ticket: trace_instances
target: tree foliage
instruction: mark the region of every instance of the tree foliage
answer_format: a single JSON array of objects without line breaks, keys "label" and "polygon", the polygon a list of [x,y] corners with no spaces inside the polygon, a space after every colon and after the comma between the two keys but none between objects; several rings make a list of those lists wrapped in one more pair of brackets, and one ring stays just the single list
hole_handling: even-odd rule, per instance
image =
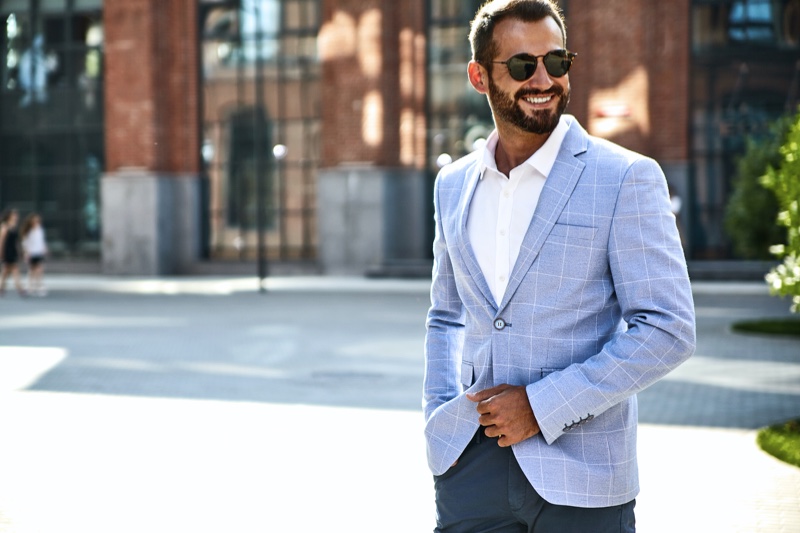
[{"label": "tree foliage", "polygon": [[800,311],[800,111],[794,118],[783,145],[779,148],[780,162],[776,165],[770,165],[761,180],[762,185],[774,193],[779,205],[777,220],[778,225],[786,229],[786,243],[776,244],[769,248],[773,254],[783,259],[783,263],[771,270],[766,279],[773,294],[791,297],[793,304],[791,310],[796,313]]},{"label": "tree foliage", "polygon": [[733,189],[725,212],[725,228],[732,241],[735,253],[743,259],[765,260],[772,259],[768,246],[785,240],[785,227],[774,224],[779,208],[777,198],[773,192],[763,187],[760,180],[769,166],[776,166],[780,164],[781,158],[779,150],[785,139],[792,121],[790,117],[785,117],[772,124],[767,135],[749,137],[746,141],[746,148],[744,154],[737,162],[736,176],[733,181]]}]

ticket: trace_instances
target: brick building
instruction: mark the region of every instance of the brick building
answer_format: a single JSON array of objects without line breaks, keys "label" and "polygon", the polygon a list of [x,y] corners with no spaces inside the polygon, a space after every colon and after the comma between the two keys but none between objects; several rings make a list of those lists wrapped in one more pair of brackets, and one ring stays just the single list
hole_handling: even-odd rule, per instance
[{"label": "brick building", "polygon": [[[261,249],[272,262],[304,262],[328,272],[403,272],[428,262],[432,232],[430,190],[438,166],[474,150],[493,128],[487,103],[468,86],[465,73],[469,53],[466,28],[481,0],[417,0],[403,3],[374,0],[0,0],[0,47],[5,55],[0,71],[0,207],[42,212],[54,256],[94,258],[107,273],[188,273],[204,259],[252,262]],[[656,158],[664,169],[673,193],[682,199],[679,220],[690,259],[730,259],[732,253],[722,222],[736,156],[742,152],[746,136],[761,133],[770,120],[796,109],[800,87],[800,0],[560,0],[568,21],[569,48],[579,54],[570,75],[573,93],[569,109],[589,131]]]}]

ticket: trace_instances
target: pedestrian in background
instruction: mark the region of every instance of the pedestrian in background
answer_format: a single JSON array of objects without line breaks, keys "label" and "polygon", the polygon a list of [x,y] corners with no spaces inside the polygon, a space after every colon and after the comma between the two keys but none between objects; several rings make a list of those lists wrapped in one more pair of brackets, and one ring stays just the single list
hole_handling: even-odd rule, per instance
[{"label": "pedestrian in background", "polygon": [[6,281],[9,276],[13,277],[16,290],[22,297],[27,295],[21,283],[18,264],[19,260],[19,232],[17,227],[19,218],[18,212],[14,209],[10,209],[3,213],[0,224],[0,296],[4,295]]},{"label": "pedestrian in background", "polygon": [[22,225],[21,231],[23,252],[28,268],[28,290],[30,294],[37,296],[46,296],[47,292],[43,283],[44,263],[48,251],[46,243],[45,234],[42,224],[41,216],[36,213],[31,213],[26,218]]},{"label": "pedestrian in background", "polygon": [[636,393],[654,383],[692,355],[695,345],[694,307],[685,260],[663,172],[655,161],[588,134],[574,117],[564,114],[570,95],[569,70],[577,54],[568,51],[563,16],[553,0],[495,0],[484,5],[473,20],[470,35],[473,55],[466,72],[474,90],[487,96],[496,127],[481,149],[441,169],[434,188],[436,226],[431,302],[426,324],[424,405],[428,461],[434,477],[438,532],[628,533],[635,531],[634,506],[639,487],[636,453],[637,413]]}]

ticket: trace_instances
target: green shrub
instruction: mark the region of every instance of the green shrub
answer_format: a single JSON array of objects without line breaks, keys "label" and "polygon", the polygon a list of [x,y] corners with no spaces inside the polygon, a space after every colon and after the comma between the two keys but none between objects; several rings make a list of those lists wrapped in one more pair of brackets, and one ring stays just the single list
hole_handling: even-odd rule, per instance
[{"label": "green shrub", "polygon": [[786,229],[786,237],[785,244],[775,244],[769,249],[773,254],[783,259],[783,263],[772,269],[766,277],[772,294],[791,297],[793,304],[791,308],[792,312],[800,312],[800,112],[795,117],[784,142],[779,151],[781,159],[778,165],[770,165],[765,176],[761,177],[761,183],[775,194],[779,205],[777,223]]},{"label": "green shrub", "polygon": [[786,319],[772,318],[758,320],[737,322],[732,325],[732,330],[736,332],[745,333],[752,333],[774,335],[800,336],[800,320],[793,318]]},{"label": "green shrub", "polygon": [[772,426],[761,430],[757,436],[757,443],[764,451],[784,462],[800,467],[800,421],[794,420],[785,423]]},{"label": "green shrub", "polygon": [[737,168],[733,183],[733,189],[726,208],[725,219],[725,228],[732,241],[735,253],[743,259],[755,259],[766,260],[774,258],[769,251],[769,246],[785,240],[785,228],[774,223],[779,210],[778,201],[773,192],[763,187],[760,180],[769,166],[776,166],[780,163],[781,157],[779,150],[787,135],[792,117],[785,117],[773,123],[766,136],[748,138],[744,155],[737,161]]}]

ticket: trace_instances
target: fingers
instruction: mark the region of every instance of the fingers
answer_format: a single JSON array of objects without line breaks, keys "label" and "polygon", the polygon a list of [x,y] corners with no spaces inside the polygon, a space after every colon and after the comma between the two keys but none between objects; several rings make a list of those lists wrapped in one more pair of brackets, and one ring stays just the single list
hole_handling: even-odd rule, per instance
[{"label": "fingers", "polygon": [[513,438],[507,435],[501,435],[498,439],[498,445],[501,447],[509,447],[521,441],[523,439]]},{"label": "fingers", "polygon": [[490,437],[497,437],[499,446],[506,447],[518,443],[539,433],[538,423],[530,405],[525,387],[521,386],[502,385],[471,394],[470,400],[477,401],[476,409],[479,413],[478,422],[485,427],[485,434]]},{"label": "fingers", "polygon": [[502,431],[499,427],[495,425],[486,426],[484,432],[487,437],[493,438],[497,438],[498,445],[502,447],[507,447],[517,443],[523,440],[516,437],[502,433]]},{"label": "fingers", "polygon": [[[539,432],[529,432],[523,433],[512,427],[508,426],[504,429],[502,429],[496,425],[486,426],[484,431],[486,436],[492,438],[498,438],[497,442],[500,447],[509,447],[523,441]],[[508,431],[510,433],[504,433],[504,431]]]}]

